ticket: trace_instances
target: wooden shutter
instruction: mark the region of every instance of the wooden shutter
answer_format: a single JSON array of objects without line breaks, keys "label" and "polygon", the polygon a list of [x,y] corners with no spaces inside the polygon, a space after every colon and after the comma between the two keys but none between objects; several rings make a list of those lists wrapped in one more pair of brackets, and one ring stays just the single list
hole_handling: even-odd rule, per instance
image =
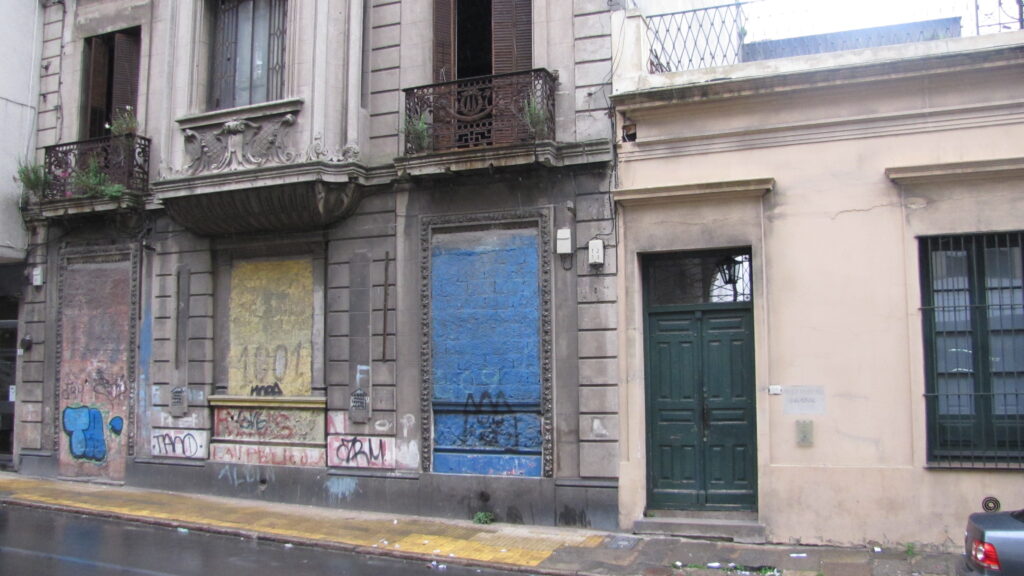
[{"label": "wooden shutter", "polygon": [[114,56],[113,60],[111,102],[111,114],[118,110],[130,107],[135,108],[138,89],[139,71],[140,38],[138,34],[118,32],[114,34]]},{"label": "wooden shutter", "polygon": [[84,100],[82,110],[82,121],[81,128],[84,139],[102,136],[105,130],[104,125],[107,120],[106,102],[107,96],[106,92],[107,66],[109,50],[103,37],[95,37],[85,40],[85,75],[83,81]]},{"label": "wooden shutter", "polygon": [[454,0],[434,0],[433,23],[434,48],[433,52],[434,68],[434,82],[443,82],[455,79],[454,52]]},{"label": "wooden shutter", "polygon": [[532,11],[531,0],[492,0],[492,41],[493,73],[498,74],[528,70],[532,68]]}]

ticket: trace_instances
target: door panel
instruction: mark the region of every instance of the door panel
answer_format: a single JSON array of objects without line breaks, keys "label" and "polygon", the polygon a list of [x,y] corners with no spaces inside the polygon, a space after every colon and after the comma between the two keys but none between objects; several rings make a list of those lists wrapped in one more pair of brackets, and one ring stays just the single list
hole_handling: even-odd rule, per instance
[{"label": "door panel", "polygon": [[719,309],[709,308],[701,310],[648,313],[648,431],[649,455],[648,508],[686,508],[751,509],[756,505],[756,462],[752,315],[749,307]]}]

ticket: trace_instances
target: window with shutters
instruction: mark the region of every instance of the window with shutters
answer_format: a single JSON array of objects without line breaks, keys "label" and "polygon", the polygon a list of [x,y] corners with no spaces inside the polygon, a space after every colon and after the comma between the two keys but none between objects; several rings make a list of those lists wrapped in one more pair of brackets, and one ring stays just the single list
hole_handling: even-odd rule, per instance
[{"label": "window with shutters", "polygon": [[554,76],[548,70],[532,69],[532,0],[434,0],[434,46],[433,59],[434,85],[406,89],[406,153],[413,154],[425,152],[523,144],[555,139]]},{"label": "window with shutters", "polygon": [[85,44],[82,128],[83,138],[88,139],[110,135],[109,125],[116,114],[135,108],[138,89],[140,42],[140,30],[135,28],[87,38]]},{"label": "window with shutters", "polygon": [[260,103],[281,99],[284,91],[285,43],[287,0],[212,0],[214,21],[211,54],[209,108],[215,110]]},{"label": "window with shutters", "polygon": [[486,75],[526,71],[532,68],[532,11],[531,0],[434,0],[434,81],[440,82]]},{"label": "window with shutters", "polygon": [[929,464],[936,467],[983,467],[1024,468],[1024,232],[929,237],[920,239],[927,390]]}]

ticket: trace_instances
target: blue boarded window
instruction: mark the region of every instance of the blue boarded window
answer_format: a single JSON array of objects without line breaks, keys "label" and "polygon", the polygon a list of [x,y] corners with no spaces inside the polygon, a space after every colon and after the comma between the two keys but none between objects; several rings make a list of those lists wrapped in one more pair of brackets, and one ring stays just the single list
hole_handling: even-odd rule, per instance
[{"label": "blue boarded window", "polygon": [[434,471],[439,473],[496,475],[540,476],[542,447],[541,381],[539,257],[537,228],[491,228],[435,234],[431,240],[431,319],[434,432]]}]

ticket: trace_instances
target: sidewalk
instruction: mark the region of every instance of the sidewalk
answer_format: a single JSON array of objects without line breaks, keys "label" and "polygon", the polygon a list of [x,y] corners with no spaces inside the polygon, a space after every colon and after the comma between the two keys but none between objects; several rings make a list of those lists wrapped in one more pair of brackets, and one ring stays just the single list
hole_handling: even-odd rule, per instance
[{"label": "sidewalk", "polygon": [[902,550],[877,551],[860,548],[808,547],[739,544],[643,536],[578,529],[501,524],[479,525],[468,522],[273,503],[34,478],[0,472],[0,503],[63,510],[159,525],[365,553],[416,559],[429,563],[487,566],[533,574],[567,575],[720,576],[742,573],[729,569],[730,563],[753,571],[762,567],[776,568],[788,576],[955,576],[956,554],[908,554]]}]

